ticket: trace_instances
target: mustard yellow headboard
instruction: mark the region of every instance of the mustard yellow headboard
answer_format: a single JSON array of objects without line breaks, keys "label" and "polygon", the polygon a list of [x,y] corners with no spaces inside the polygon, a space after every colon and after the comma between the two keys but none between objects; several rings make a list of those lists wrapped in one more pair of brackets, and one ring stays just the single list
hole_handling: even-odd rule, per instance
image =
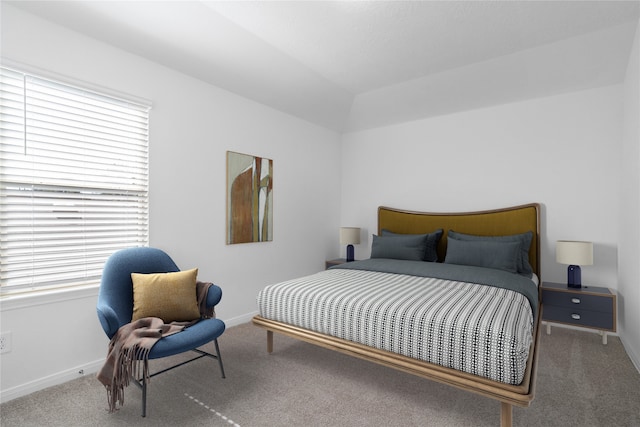
[{"label": "mustard yellow headboard", "polygon": [[457,213],[433,213],[409,211],[380,206],[378,210],[378,235],[384,229],[397,233],[410,234],[416,234],[429,233],[437,229],[442,228],[444,232],[438,247],[438,256],[440,261],[445,259],[447,240],[447,234],[449,230],[469,234],[488,236],[495,236],[517,234],[529,231],[534,232],[529,253],[529,261],[535,273],[540,277],[540,227],[539,204],[533,203],[519,206],[493,210]]}]

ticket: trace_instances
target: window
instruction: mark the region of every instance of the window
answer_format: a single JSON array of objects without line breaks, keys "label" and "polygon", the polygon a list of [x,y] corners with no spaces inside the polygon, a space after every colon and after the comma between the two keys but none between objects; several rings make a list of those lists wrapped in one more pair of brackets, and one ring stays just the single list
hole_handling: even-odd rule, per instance
[{"label": "window", "polygon": [[111,253],[121,248],[148,245],[148,131],[149,107],[2,67],[0,71],[0,292],[5,293],[98,283],[104,262]]}]

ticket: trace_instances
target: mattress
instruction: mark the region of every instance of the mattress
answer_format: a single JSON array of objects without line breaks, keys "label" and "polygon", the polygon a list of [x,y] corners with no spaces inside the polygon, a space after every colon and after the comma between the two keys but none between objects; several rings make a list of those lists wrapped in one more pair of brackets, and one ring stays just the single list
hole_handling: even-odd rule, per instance
[{"label": "mattress", "polygon": [[260,315],[266,318],[465,372],[508,384],[520,384],[524,376],[533,333],[535,308],[531,304],[531,298],[511,289],[443,278],[427,277],[392,272],[364,270],[353,268],[335,268],[304,277],[267,286],[257,296]]}]

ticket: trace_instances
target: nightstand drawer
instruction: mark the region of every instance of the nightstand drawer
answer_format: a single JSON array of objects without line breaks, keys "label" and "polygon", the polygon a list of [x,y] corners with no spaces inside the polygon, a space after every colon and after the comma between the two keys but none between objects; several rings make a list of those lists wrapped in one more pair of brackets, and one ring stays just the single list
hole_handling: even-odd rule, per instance
[{"label": "nightstand drawer", "polygon": [[612,297],[592,295],[572,293],[552,291],[543,289],[542,294],[542,299],[545,306],[555,306],[578,310],[585,310],[608,313],[609,318],[614,311],[613,305],[614,301]]},{"label": "nightstand drawer", "polygon": [[548,321],[565,323],[580,326],[591,327],[608,330],[614,330],[614,319],[610,313],[573,308],[562,307],[551,305],[545,302],[543,305],[543,319]]}]

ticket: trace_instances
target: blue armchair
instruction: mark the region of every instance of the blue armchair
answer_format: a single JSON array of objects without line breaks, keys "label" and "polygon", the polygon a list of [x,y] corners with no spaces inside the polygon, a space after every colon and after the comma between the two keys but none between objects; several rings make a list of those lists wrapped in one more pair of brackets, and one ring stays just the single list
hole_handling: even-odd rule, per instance
[{"label": "blue armchair", "polygon": [[[158,249],[146,247],[138,247],[120,250],[110,256],[105,264],[98,297],[97,312],[101,325],[110,340],[120,327],[131,322],[134,303],[131,273],[160,273],[180,271],[169,255]],[[179,333],[163,337],[154,345],[149,353],[149,359],[162,358],[192,350],[200,355],[191,359],[150,375],[152,377],[205,356],[217,359],[223,379],[225,375],[217,339],[225,330],[224,321],[214,318],[200,320]],[[212,285],[209,289],[206,300],[207,307],[213,307],[221,301],[222,291],[218,286]],[[147,385],[144,379],[132,378],[133,382],[142,389],[142,416],[146,417],[146,399]],[[197,348],[212,341],[215,345],[215,355]],[[149,367],[145,366],[145,372]]]}]

